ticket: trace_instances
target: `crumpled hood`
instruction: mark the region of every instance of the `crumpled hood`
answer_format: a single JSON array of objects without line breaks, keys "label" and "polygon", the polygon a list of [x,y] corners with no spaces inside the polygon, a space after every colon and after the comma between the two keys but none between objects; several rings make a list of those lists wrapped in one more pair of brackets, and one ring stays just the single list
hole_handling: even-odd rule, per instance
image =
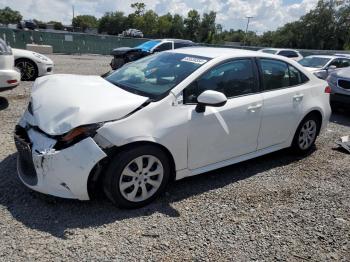
[{"label": "crumpled hood", "polygon": [[138,52],[144,51],[138,48],[124,47],[119,47],[121,48],[116,48],[111,51],[111,55],[122,55],[128,53],[130,51],[140,51]]},{"label": "crumpled hood", "polygon": [[99,76],[65,75],[56,74],[38,78],[35,82],[33,87],[31,99],[32,109],[35,121],[39,128],[48,134],[53,135],[61,135],[78,126],[119,119],[136,109],[149,99],[148,98],[128,92],[110,83]]}]

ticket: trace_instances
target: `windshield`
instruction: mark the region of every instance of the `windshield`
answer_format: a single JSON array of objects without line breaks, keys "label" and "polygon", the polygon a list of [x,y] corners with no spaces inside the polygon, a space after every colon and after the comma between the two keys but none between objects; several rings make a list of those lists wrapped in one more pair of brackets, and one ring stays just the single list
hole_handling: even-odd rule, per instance
[{"label": "windshield", "polygon": [[211,59],[209,58],[169,52],[163,52],[158,54],[149,56],[131,63],[127,64],[110,75],[106,77],[106,80],[130,92],[145,96],[152,98],[156,98],[165,94],[204,64]]},{"label": "windshield", "polygon": [[306,57],[299,61],[300,64],[305,67],[320,68],[324,67],[330,60],[330,58],[320,57]]},{"label": "windshield", "polygon": [[265,49],[261,50],[262,52],[272,54],[276,54],[277,51],[276,50],[268,49]]},{"label": "windshield", "polygon": [[141,49],[144,51],[148,51],[150,50],[158,44],[160,43],[160,41],[154,40],[150,41],[148,41],[137,46],[134,48]]}]

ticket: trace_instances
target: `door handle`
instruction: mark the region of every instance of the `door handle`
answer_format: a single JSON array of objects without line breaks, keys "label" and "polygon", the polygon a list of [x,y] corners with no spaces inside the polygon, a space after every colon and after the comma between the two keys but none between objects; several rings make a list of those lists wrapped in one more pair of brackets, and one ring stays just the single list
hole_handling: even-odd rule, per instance
[{"label": "door handle", "polygon": [[297,102],[303,101],[302,100],[304,96],[303,94],[298,94],[294,96],[293,95],[293,100]]},{"label": "door handle", "polygon": [[253,105],[248,107],[248,111],[252,112],[253,114],[255,112],[262,107],[262,104],[255,104],[257,105]]}]

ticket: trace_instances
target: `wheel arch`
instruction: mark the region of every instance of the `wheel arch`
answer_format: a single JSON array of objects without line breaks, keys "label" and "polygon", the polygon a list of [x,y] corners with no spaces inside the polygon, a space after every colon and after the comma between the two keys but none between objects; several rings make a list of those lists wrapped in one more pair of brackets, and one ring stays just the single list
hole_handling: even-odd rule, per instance
[{"label": "wheel arch", "polygon": [[319,121],[319,127],[318,125],[317,135],[319,135],[321,128],[323,124],[323,120],[324,116],[319,108],[314,108],[310,110],[300,119],[300,120],[296,129],[294,133],[294,135],[299,126],[305,118],[306,118],[312,115],[315,115]]},{"label": "wheel arch", "polygon": [[39,69],[37,64],[33,59],[25,57],[17,57],[19,58],[15,58],[14,62],[16,67],[16,63],[20,61],[28,61],[33,63],[37,73],[37,78],[39,75]]},{"label": "wheel arch", "polygon": [[169,149],[163,145],[154,141],[146,140],[141,141],[135,141],[119,146],[114,146],[106,150],[107,157],[98,162],[93,168],[90,173],[88,179],[87,187],[88,193],[90,198],[93,198],[100,193],[99,192],[102,188],[102,184],[105,173],[108,166],[112,158],[118,154],[120,154],[127,149],[128,149],[142,145],[152,145],[157,147],[161,149],[167,156],[170,162],[171,168],[171,173],[170,181],[174,181],[176,176],[176,166],[174,158]]}]

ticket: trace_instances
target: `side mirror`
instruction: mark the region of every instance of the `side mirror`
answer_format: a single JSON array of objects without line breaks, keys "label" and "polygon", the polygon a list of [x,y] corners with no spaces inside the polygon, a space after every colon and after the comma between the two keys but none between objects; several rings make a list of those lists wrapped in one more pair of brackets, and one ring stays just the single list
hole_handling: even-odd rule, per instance
[{"label": "side mirror", "polygon": [[326,69],[329,70],[333,70],[337,69],[337,66],[333,65],[330,66]]},{"label": "side mirror", "polygon": [[216,107],[220,107],[225,105],[227,101],[227,97],[222,93],[215,91],[211,90],[207,90],[200,94],[197,99],[198,104],[196,108],[196,112],[198,113],[202,113],[205,112],[205,107],[208,106]]}]

